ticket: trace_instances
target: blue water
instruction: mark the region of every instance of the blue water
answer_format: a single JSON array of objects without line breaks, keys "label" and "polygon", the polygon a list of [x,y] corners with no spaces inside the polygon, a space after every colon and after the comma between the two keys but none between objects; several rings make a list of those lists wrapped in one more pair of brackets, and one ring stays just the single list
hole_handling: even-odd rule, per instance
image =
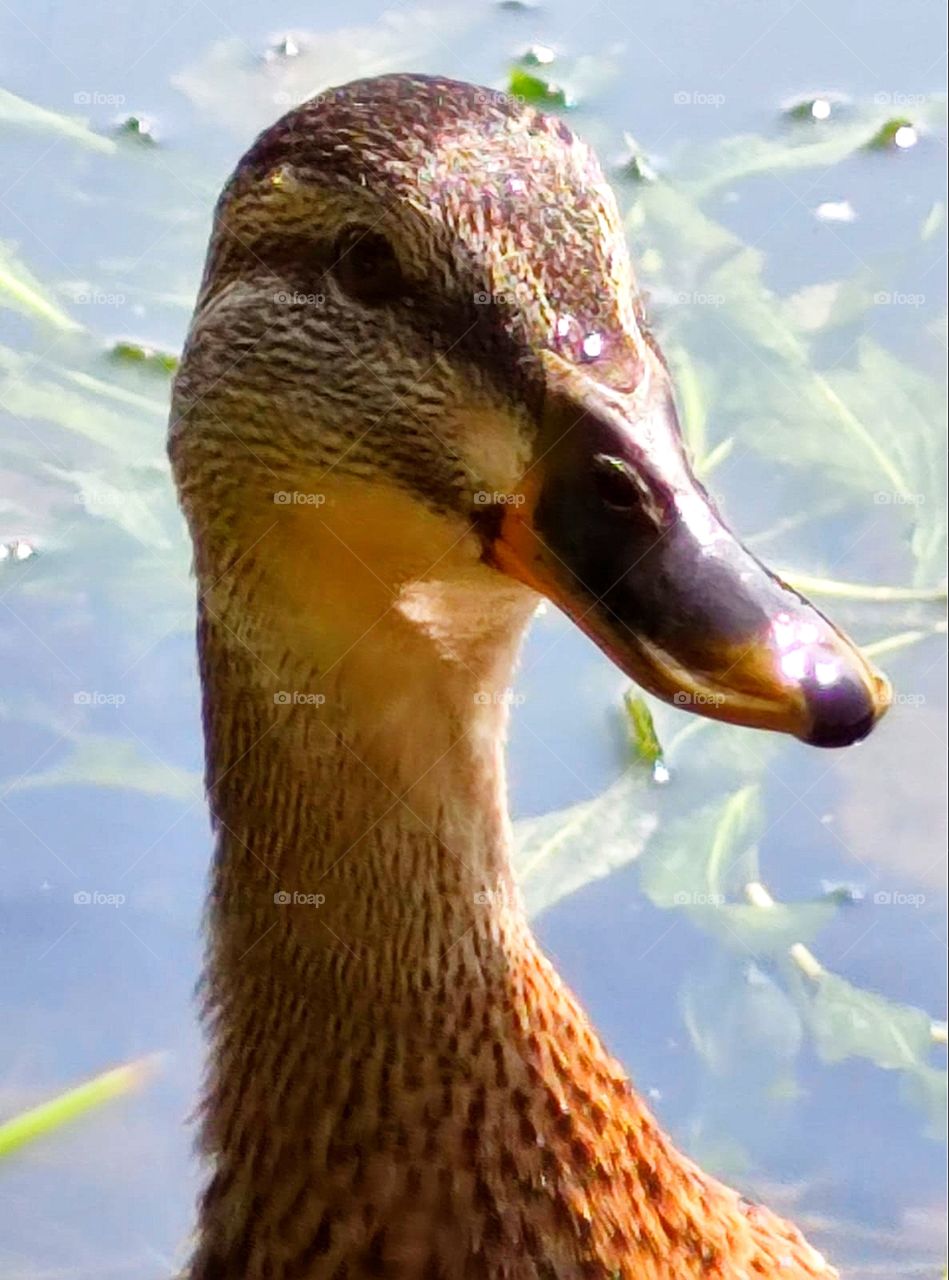
[{"label": "blue water", "polygon": [[[113,367],[102,352],[117,337],[176,351],[186,330],[216,190],[257,129],[279,114],[286,69],[261,57],[280,31],[334,32],[335,7],[283,3],[267,19],[243,0],[219,15],[205,4],[12,3],[0,12],[0,87],[53,111],[84,116],[107,135],[115,118],[137,113],[153,121],[158,147],[132,143],[102,155],[53,132],[0,125],[0,238],[86,334],[57,333],[52,326],[0,309],[0,342],[25,358],[0,400],[5,439],[0,462],[0,543],[27,538],[37,554],[0,564],[0,656],[5,674],[0,745],[0,962],[5,1005],[0,1044],[0,1119],[114,1063],[161,1052],[161,1065],[150,1087],[19,1153],[0,1168],[0,1276],[158,1277],[185,1257],[197,1176],[187,1118],[197,1092],[201,1053],[192,1007],[209,840],[200,784],[201,753],[187,548],[162,469],[166,377]],[[944,1255],[944,1149],[927,1131],[933,1113],[907,1097],[899,1074],[859,1057],[823,1062],[770,973],[727,950],[694,923],[649,904],[633,864],[561,901],[537,921],[544,943],[676,1138],[705,1162],[796,1215],[852,1276],[936,1276]],[[533,41],[552,46],[587,89],[573,122],[612,160],[627,129],[672,180],[685,177],[701,150],[739,132],[782,137],[781,102],[815,91],[836,91],[861,104],[888,94],[897,115],[944,84],[944,16],[933,4],[674,3],[634,13],[598,2],[582,10],[558,1],[521,13],[483,4],[432,29],[405,5],[384,25],[379,4],[358,0],[346,10],[354,35],[316,38],[313,77],[347,78],[368,69],[421,69],[501,85],[508,60]],[[767,829],[760,846],[762,875],[776,899],[796,903],[843,882],[857,891],[812,943],[823,964],[856,986],[944,1017],[946,699],[943,636],[934,635],[880,658],[903,696],[871,741],[840,756],[777,743],[762,774]],[[918,233],[944,188],[945,148],[937,130],[905,154],[857,155],[839,163],[726,184],[704,210],[764,255],[764,279],[783,298],[816,282],[860,276],[913,303],[859,308],[849,327],[827,332],[818,356],[829,368],[868,335],[922,372],[939,375],[945,354],[932,330],[945,310],[942,228],[925,240]],[[537,621],[524,658],[510,754],[515,815],[535,815],[596,796],[629,761],[619,710],[624,680],[553,611]],[[917,578],[904,524],[869,498],[836,505],[842,487],[832,468],[789,469],[763,451],[739,445],[709,480],[743,534],[761,534],[786,515],[807,517],[760,542],[774,563],[848,581],[937,586],[933,573]],[[865,605],[821,601],[865,642],[933,626],[939,604]],[[757,357],[712,308],[690,332],[690,349],[725,381],[753,370]],[[668,819],[716,792],[709,753],[682,748],[660,806]],[[695,990],[720,1006],[726,1065],[715,1071],[691,1039],[686,1009]],[[63,370],[113,381],[133,398],[61,424],[66,393],[102,405]],[[815,219],[819,203],[846,200],[859,216],[851,223]],[[678,315],[655,290],[658,336],[674,333]],[[80,472],[99,499],[98,516],[76,498]],[[121,897],[114,905],[75,902],[83,891]],[[672,712],[661,728],[670,739],[686,722]],[[750,983],[767,998],[730,1001]],[[762,407],[778,389],[762,370]],[[36,407],[45,387],[58,407]]]}]

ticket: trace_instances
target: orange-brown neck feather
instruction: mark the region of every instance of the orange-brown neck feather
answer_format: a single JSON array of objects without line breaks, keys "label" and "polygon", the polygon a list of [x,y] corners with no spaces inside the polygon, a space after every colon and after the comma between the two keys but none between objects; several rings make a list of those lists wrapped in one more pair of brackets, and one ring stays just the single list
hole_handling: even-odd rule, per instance
[{"label": "orange-brown neck feather", "polygon": [[303,506],[260,537],[238,568],[207,584],[200,628],[210,789],[218,841],[212,884],[206,1001],[214,1049],[204,1111],[203,1143],[215,1171],[204,1199],[195,1280],[306,1280],[322,1276],[538,1280],[828,1275],[795,1232],[701,1175],[670,1146],[539,950],[525,921],[510,871],[502,751],[511,666],[534,597],[516,585],[477,604],[480,567],[464,536],[437,548],[446,578],[410,581],[421,545],[379,546],[385,524],[407,513],[398,494],[366,495],[340,485],[321,508]]}]

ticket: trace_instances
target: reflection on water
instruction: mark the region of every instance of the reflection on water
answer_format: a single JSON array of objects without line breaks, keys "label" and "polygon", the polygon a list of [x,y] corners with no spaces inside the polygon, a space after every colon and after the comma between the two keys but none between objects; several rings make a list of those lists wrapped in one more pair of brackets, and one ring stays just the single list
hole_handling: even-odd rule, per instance
[{"label": "reflection on water", "polygon": [[[311,39],[321,14],[292,2],[279,15],[289,38],[274,43],[250,4],[232,6],[226,24],[205,6],[82,7],[6,14],[0,82],[17,100],[92,120],[93,130],[0,98],[4,228],[0,254],[0,400],[4,417],[0,643],[5,670],[0,951],[7,997],[0,1074],[0,1116],[116,1062],[164,1050],[158,1082],[6,1162],[0,1275],[160,1276],[185,1254],[196,1178],[185,1120],[196,1092],[201,1050],[190,1001],[200,958],[199,918],[207,855],[187,551],[163,462],[168,373],[129,343],[176,351],[188,321],[216,189],[254,131],[307,93],[351,75],[411,67],[502,85],[506,59],[535,42],[559,54],[527,68],[579,97],[576,126],[616,162],[638,147],[644,159],[617,179],[651,312],[676,372],[683,420],[697,464],[754,550],[802,581],[863,642],[873,642],[898,691],[893,712],[870,742],[839,756],[658,711],[670,782],[659,788],[631,760],[618,675],[554,612],[538,619],[523,661],[511,752],[513,801],[520,816],[575,806],[576,843],[550,847],[561,819],[527,828],[522,868],[543,940],[666,1123],[697,1158],[796,1215],[851,1275],[935,1275],[942,1255],[944,1056],[925,1018],[944,1010],[944,787],[934,766],[947,736],[940,617],[945,531],[940,374],[946,333],[939,265],[944,228],[938,112],[931,100],[935,15],[927,5],[903,6],[898,29],[880,9],[877,28],[840,10],[667,7],[636,22],[603,6],[592,23],[568,6],[421,14],[356,0],[347,32]],[[876,131],[904,118],[919,129],[914,147],[865,148]],[[781,116],[781,103],[820,91],[820,110]],[[745,891],[761,881],[777,905],[762,915]],[[803,953],[832,975],[819,999]],[[112,134],[115,117],[146,122]]]}]

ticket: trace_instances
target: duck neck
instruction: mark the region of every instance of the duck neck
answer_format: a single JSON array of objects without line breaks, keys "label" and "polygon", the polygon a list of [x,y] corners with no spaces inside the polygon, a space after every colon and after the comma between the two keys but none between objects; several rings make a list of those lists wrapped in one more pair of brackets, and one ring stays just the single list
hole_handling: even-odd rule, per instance
[{"label": "duck neck", "polygon": [[234,1151],[236,1112],[247,1113],[233,1090],[260,1089],[256,1113],[269,1110],[274,1077],[289,1060],[299,1064],[298,1097],[312,1114],[297,1117],[305,1125],[340,1102],[335,1066],[371,1027],[373,1035],[396,1040],[414,1025],[430,1024],[449,993],[456,1002],[502,988],[531,940],[511,874],[503,751],[515,651],[533,601],[518,589],[500,622],[498,605],[447,652],[429,602],[405,601],[349,652],[313,658],[313,650],[282,633],[280,642],[227,616],[226,602],[206,600],[199,625],[210,799],[217,840],[210,899],[210,945],[207,993],[214,1047],[206,1136],[216,1161]]},{"label": "duck neck", "polygon": [[503,753],[516,635],[477,659],[446,652],[400,610],[359,653],[317,664],[281,649],[278,667],[259,634],[248,643],[206,612],[201,623],[209,791],[218,839],[211,894],[214,941],[239,949],[298,949],[321,974],[322,989],[349,1005],[360,991],[369,999],[387,998],[406,985],[433,983],[451,954],[473,960],[489,938],[497,948],[520,929],[521,912],[511,875]]},{"label": "duck neck", "polygon": [[290,646],[267,647],[263,637],[223,624],[205,609],[200,623],[210,798],[218,838],[211,888],[207,1010],[213,1041],[202,1137],[214,1171],[201,1204],[201,1237],[192,1280],[301,1280],[349,1265],[352,1277],[505,1275],[510,1245],[548,1269],[523,1269],[524,1276],[576,1277],[578,1258],[597,1259],[596,1277],[635,1274],[620,1268],[632,1258],[670,1259],[643,1276],[699,1275],[741,1216],[735,1200],[698,1177],[667,1142],[532,939],[512,881],[502,756],[510,675],[520,625],[493,628],[505,642],[448,654],[402,612],[378,625],[385,634],[319,673]]}]

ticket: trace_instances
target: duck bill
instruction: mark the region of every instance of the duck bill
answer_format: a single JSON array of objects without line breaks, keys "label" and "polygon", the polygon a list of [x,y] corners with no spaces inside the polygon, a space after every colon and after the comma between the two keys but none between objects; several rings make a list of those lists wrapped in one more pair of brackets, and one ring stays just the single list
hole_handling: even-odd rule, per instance
[{"label": "duck bill", "polygon": [[495,565],[554,601],[632,680],[667,702],[718,720],[788,733],[816,746],[844,746],[864,738],[890,703],[889,685],[847,637],[805,599],[769,570],[730,533],[687,463],[665,369],[652,355],[634,393],[620,394],[555,357],[550,357],[541,455],[504,507],[490,553]]}]

